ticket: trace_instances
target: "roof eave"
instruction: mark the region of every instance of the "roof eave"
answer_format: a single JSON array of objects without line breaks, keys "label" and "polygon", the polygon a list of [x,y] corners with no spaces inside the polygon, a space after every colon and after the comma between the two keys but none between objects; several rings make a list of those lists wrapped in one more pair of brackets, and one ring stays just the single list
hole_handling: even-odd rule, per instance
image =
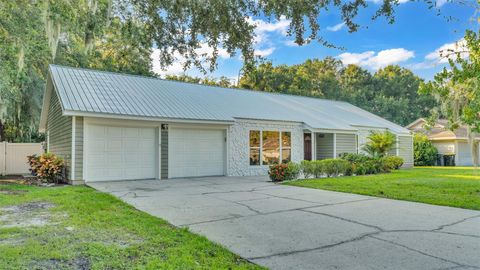
[{"label": "roof eave", "polygon": [[90,112],[79,111],[65,110],[63,115],[68,116],[93,117],[91,118],[103,118],[118,119],[133,120],[152,121],[170,123],[194,123],[217,124],[233,124],[235,120],[227,120],[205,119],[196,119],[176,118],[152,117],[144,116],[128,115],[108,113]]}]

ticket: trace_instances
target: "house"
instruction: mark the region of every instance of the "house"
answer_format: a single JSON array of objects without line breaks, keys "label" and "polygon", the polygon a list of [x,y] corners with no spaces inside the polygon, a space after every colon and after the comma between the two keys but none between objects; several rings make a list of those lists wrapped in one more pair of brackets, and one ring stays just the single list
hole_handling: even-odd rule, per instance
[{"label": "house", "polygon": [[[414,132],[422,133],[427,135],[429,139],[438,150],[438,153],[441,155],[439,159],[438,165],[449,164],[443,156],[452,156],[455,165],[460,166],[472,166],[473,164],[470,144],[468,143],[467,128],[466,126],[462,126],[454,131],[448,130],[448,120],[442,119],[438,120],[432,128],[425,128],[426,120],[422,118],[420,118],[405,127]],[[476,136],[475,144],[480,142],[480,136]],[[480,153],[476,154],[480,156]]]},{"label": "house", "polygon": [[307,159],[337,158],[341,153],[357,153],[365,142],[370,130],[389,130],[397,135],[399,147],[391,153],[404,157],[406,167],[413,166],[413,141],[408,130],[348,103],[297,96],[208,86],[137,76],[51,65],[49,71],[44,98],[39,131],[46,133],[47,149],[65,158],[69,180],[74,184],[82,182],[136,179],[157,179],[222,175],[235,176],[266,175],[270,164]]}]

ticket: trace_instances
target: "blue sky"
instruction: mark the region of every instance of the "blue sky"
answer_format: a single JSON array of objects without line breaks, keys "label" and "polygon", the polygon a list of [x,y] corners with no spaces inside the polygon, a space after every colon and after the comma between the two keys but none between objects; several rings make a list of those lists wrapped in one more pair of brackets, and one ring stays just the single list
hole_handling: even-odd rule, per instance
[{"label": "blue sky", "polygon": [[[292,43],[293,38],[286,35],[289,21],[284,19],[278,20],[269,20],[265,18],[250,18],[251,23],[257,25],[256,36],[255,52],[276,64],[294,64],[303,63],[306,59],[321,58],[329,56],[336,57],[346,64],[355,63],[373,72],[379,68],[389,64],[396,64],[409,68],[419,76],[428,80],[437,72],[445,66],[446,60],[441,58],[438,52],[444,49],[462,45],[461,41],[466,29],[478,30],[478,23],[473,19],[475,10],[472,6],[452,3],[442,0],[436,0],[440,10],[440,17],[434,9],[428,9],[427,4],[400,0],[401,4],[396,9],[396,20],[394,24],[388,24],[385,18],[380,18],[372,22],[371,16],[378,7],[376,3],[381,0],[371,0],[368,8],[360,12],[356,20],[362,27],[358,32],[348,33],[347,28],[341,24],[339,13],[332,9],[319,17],[319,21],[322,28],[320,34],[329,42],[345,48],[345,50],[327,48],[314,41],[308,45],[298,46]],[[224,76],[235,79],[242,65],[242,61],[238,55],[231,57],[221,50],[219,54],[218,70],[205,76],[216,77]],[[160,70],[154,59],[154,71],[160,74],[183,74],[181,59],[180,59],[165,71]],[[185,73],[195,76],[204,76],[198,70],[192,69]],[[445,16],[453,16],[453,20],[448,21]],[[210,49],[206,46],[200,49],[207,52]],[[476,0],[468,0],[473,6]],[[455,45],[458,40],[460,45]]]}]

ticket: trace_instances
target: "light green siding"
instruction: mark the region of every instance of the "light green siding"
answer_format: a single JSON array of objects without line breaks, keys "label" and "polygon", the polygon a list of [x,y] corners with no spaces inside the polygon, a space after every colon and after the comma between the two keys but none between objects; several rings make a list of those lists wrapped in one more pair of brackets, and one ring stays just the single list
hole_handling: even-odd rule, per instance
[{"label": "light green siding", "polygon": [[337,133],[336,136],[336,149],[337,157],[344,153],[357,153],[357,136],[354,134],[341,134]]},{"label": "light green siding", "polygon": [[66,116],[62,116],[62,111],[60,103],[56,93],[52,93],[47,119],[48,147],[49,151],[63,158],[66,166],[68,179],[70,179],[71,173],[70,171],[71,167],[72,125],[72,117]]},{"label": "light green siding", "polygon": [[334,154],[333,134],[329,133],[318,133],[320,134],[316,134],[316,159],[319,160],[330,158],[333,158]]},{"label": "light green siding", "polygon": [[83,142],[84,137],[83,136],[84,124],[83,117],[76,117],[75,122],[75,175],[75,179],[71,179],[74,180],[83,180],[83,148],[84,140]]},{"label": "light green siding", "polygon": [[413,167],[413,162],[414,164],[413,157],[413,137],[411,136],[398,136],[398,141],[399,149],[398,147],[399,152],[399,156],[403,158],[404,159],[404,163],[403,167]]}]

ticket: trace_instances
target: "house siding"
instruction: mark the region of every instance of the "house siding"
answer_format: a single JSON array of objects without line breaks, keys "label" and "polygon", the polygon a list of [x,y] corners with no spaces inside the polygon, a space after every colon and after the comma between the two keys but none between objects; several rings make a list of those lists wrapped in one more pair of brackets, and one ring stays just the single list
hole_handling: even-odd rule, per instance
[{"label": "house siding", "polygon": [[456,152],[456,148],[455,146],[456,144],[454,140],[450,141],[432,141],[432,143],[437,149],[439,154],[446,155],[451,154],[455,154]]},{"label": "house siding", "polygon": [[316,159],[319,160],[330,158],[334,158],[334,134],[332,133],[317,133],[316,136]]},{"label": "house siding", "polygon": [[357,136],[354,134],[345,134],[337,133],[336,136],[336,151],[337,157],[342,154],[345,153],[357,153]]},{"label": "house siding", "polygon": [[245,176],[266,175],[268,171],[268,166],[251,166],[249,163],[249,130],[280,131],[291,132],[291,147],[292,151],[291,156],[291,161],[299,163],[303,158],[303,124],[299,123],[272,121],[265,121],[243,120],[237,119],[235,123],[228,128],[227,133],[227,175],[232,176]]},{"label": "house siding", "polygon": [[84,146],[84,124],[83,117],[76,117],[75,122],[75,154],[74,152],[75,158],[75,176],[73,180],[84,180],[83,177],[83,156],[84,150],[83,152]]},{"label": "house siding", "polygon": [[372,131],[378,131],[383,132],[387,130],[383,128],[366,128],[361,127],[363,128],[359,128],[358,133],[358,143],[357,148],[358,146],[358,152],[361,153],[366,154],[365,151],[362,150],[363,148],[368,142],[369,141],[368,137]]},{"label": "house siding", "polygon": [[398,136],[398,140],[399,150],[398,148],[399,156],[404,159],[404,163],[403,167],[408,168],[413,167],[414,163],[413,152],[413,137],[411,136]]},{"label": "house siding", "polygon": [[471,145],[466,141],[457,141],[456,162],[456,166],[473,166],[473,163],[471,151]]},{"label": "house siding", "polygon": [[53,153],[64,159],[65,165],[67,172],[67,178],[70,179],[71,175],[71,161],[72,139],[72,117],[62,115],[62,109],[58,97],[56,93],[52,93],[47,119],[47,125],[46,123],[48,137],[48,148],[49,152]]}]

